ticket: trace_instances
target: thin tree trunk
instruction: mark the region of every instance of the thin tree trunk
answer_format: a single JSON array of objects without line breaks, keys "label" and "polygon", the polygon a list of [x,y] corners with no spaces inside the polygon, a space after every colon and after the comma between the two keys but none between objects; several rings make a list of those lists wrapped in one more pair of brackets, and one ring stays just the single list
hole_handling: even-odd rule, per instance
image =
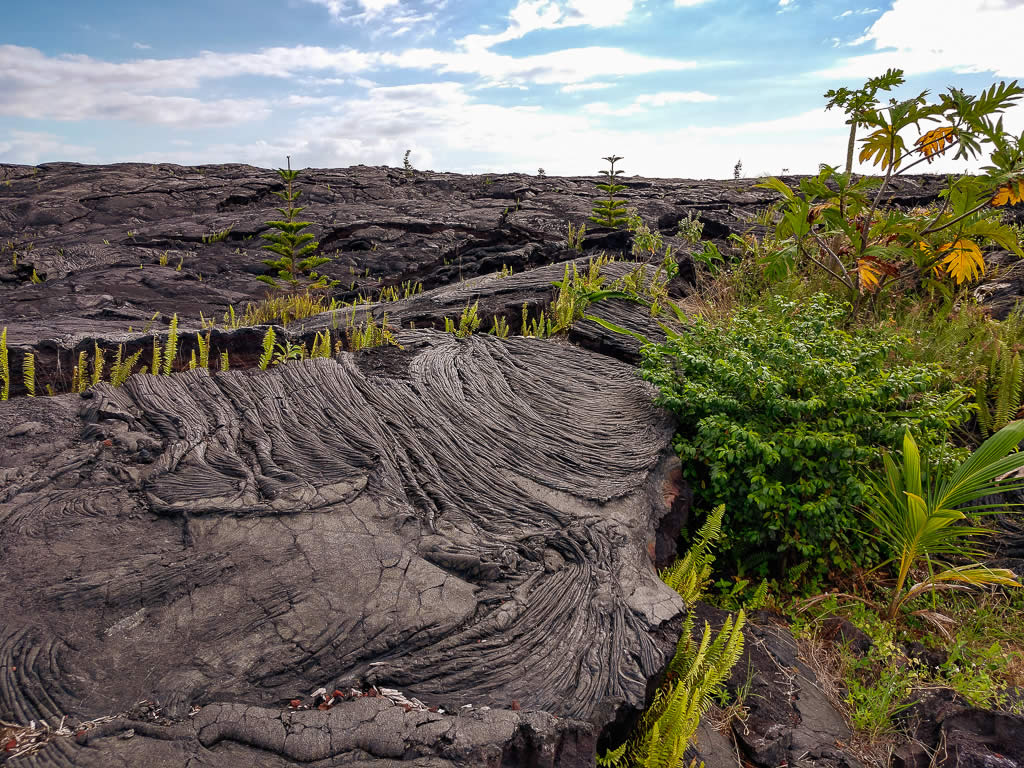
[{"label": "thin tree trunk", "polygon": [[856,122],[851,121],[850,126],[850,133],[848,145],[845,171],[848,175],[852,172],[853,158],[855,146],[856,128]]}]

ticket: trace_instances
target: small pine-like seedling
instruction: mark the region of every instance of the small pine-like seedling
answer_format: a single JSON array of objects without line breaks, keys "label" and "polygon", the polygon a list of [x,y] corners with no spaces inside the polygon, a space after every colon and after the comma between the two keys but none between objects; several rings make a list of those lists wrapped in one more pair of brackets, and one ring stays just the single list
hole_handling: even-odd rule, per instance
[{"label": "small pine-like seedling", "polygon": [[406,149],[403,160],[403,165],[405,172],[408,176],[412,176],[416,170],[411,163],[409,158],[411,153],[411,149]]},{"label": "small pine-like seedling", "polygon": [[733,176],[735,180],[739,180],[742,176],[743,167],[742,165],[742,161],[738,160],[735,165],[733,171]]},{"label": "small pine-like seedling", "polygon": [[615,195],[626,190],[626,186],[616,183],[616,179],[624,171],[615,169],[615,163],[623,158],[614,154],[603,158],[610,163],[610,170],[600,170],[600,174],[607,177],[607,182],[595,185],[608,195],[608,199],[601,199],[594,203],[593,214],[588,219],[599,225],[616,229],[626,223],[625,208],[626,204],[624,200],[616,199]]},{"label": "small pine-like seedling", "polygon": [[[293,205],[302,192],[293,189],[292,184],[299,172],[290,168],[290,156],[288,156],[288,169],[278,169],[278,173],[286,184],[286,191],[273,193],[285,202],[286,207],[278,208],[284,219],[279,221],[269,221],[265,223],[278,232],[264,233],[259,236],[270,242],[262,247],[278,255],[277,259],[264,260],[264,264],[276,271],[277,278],[296,286],[302,277],[309,277],[312,287],[325,287],[329,281],[314,271],[318,266],[330,262],[328,258],[314,254],[319,245],[313,234],[301,232],[313,222],[295,221],[295,217],[305,208]],[[278,283],[271,275],[262,275],[257,278],[277,289]]]},{"label": "small pine-like seedling", "polygon": [[539,178],[544,178],[546,175],[545,168],[541,167],[537,169],[537,174]]}]

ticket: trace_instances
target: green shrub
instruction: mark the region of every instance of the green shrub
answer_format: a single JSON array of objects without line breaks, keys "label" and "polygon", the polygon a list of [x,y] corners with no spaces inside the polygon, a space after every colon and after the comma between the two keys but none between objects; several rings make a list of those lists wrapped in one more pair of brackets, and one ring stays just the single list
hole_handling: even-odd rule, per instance
[{"label": "green shrub", "polygon": [[695,492],[695,506],[709,508],[724,502],[731,511],[731,528],[723,540],[723,551],[732,556],[741,574],[780,575],[799,562],[809,562],[807,576],[814,582],[834,566],[879,562],[877,544],[857,531],[860,522],[855,510],[867,492],[862,470],[879,468],[879,448],[895,444],[909,428],[935,464],[950,465],[963,454],[945,444],[949,432],[969,417],[968,390],[952,384],[940,366],[897,363],[904,340],[889,333],[864,331],[846,332],[838,326],[850,307],[820,292],[799,303],[778,297],[738,311],[721,327],[698,318],[686,334],[672,334],[665,343],[645,346],[642,375],[660,388],[658,403],[669,408],[679,419],[679,431],[673,443]]}]

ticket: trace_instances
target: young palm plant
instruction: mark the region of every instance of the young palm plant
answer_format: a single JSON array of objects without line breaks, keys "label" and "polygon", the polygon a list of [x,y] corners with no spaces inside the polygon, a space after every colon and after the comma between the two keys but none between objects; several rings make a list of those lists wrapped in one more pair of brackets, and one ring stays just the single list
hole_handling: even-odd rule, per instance
[{"label": "young palm plant", "polygon": [[[950,561],[979,559],[984,555],[976,546],[977,537],[989,534],[988,530],[964,523],[967,513],[990,514],[1007,509],[1005,504],[976,504],[985,497],[1024,488],[1024,480],[1001,480],[1007,474],[1024,466],[1024,452],[1014,451],[1024,437],[1024,421],[1014,421],[991,436],[948,477],[922,466],[917,444],[909,432],[905,433],[901,465],[886,452],[883,457],[885,468],[884,476],[871,477],[866,516],[878,531],[873,536],[893,549],[895,556],[878,567],[894,563],[899,575],[884,617],[892,621],[908,602],[921,595],[939,590],[967,589],[983,584],[1021,587],[1012,571],[972,562],[953,566]],[[923,558],[928,568],[928,578],[908,586],[911,569]],[[941,627],[949,621],[932,611],[913,612]]]}]

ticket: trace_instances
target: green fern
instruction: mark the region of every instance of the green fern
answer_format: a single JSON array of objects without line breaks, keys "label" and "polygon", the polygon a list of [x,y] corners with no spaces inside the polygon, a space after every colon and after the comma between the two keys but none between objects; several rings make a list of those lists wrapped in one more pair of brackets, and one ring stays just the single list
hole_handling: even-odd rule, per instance
[{"label": "green fern", "polygon": [[116,388],[122,386],[132,374],[142,355],[142,349],[138,350],[122,362],[122,347],[119,346],[111,372],[110,384]]},{"label": "green fern", "polygon": [[719,504],[709,515],[700,529],[692,546],[683,559],[677,561],[661,573],[662,580],[682,597],[687,608],[691,608],[706,588],[714,558],[711,548],[720,537],[725,508],[723,504]]},{"label": "green fern", "polygon": [[98,384],[102,379],[105,363],[105,352],[99,348],[97,343],[94,342],[94,350],[93,371],[91,380],[91,384],[94,385]]},{"label": "green fern", "polygon": [[312,358],[327,358],[331,357],[331,342],[329,330],[325,330],[321,333],[317,333],[314,338],[311,351],[309,356]]},{"label": "green fern", "polygon": [[609,750],[606,754],[597,756],[597,765],[601,768],[614,768],[620,764],[620,760],[624,757],[629,742],[621,744],[617,749]]},{"label": "green fern", "polygon": [[150,372],[153,375],[159,375],[161,368],[162,352],[158,337],[154,334],[153,341],[152,358]]},{"label": "green fern", "polygon": [[1022,368],[1020,352],[1012,351],[1008,345],[1001,361],[996,408],[993,418],[992,430],[997,431],[1007,424],[1016,414],[1020,407],[1022,386],[1024,382],[1024,368]]},{"label": "green fern", "polygon": [[72,377],[72,392],[77,393],[84,392],[88,386],[88,379],[86,375],[87,365],[87,354],[84,350],[79,353],[77,365],[73,368]]},{"label": "green fern", "polygon": [[768,582],[765,577],[752,595],[747,601],[744,608],[749,611],[755,611],[764,608],[768,601]]},{"label": "green fern", "polygon": [[478,315],[478,301],[472,305],[467,305],[463,310],[457,325],[449,318],[445,317],[445,329],[447,333],[452,333],[458,338],[468,338],[479,329],[481,323],[481,319]]},{"label": "green fern", "polygon": [[[701,718],[709,709],[743,650],[742,629],[746,621],[744,611],[740,610],[735,618],[729,617],[715,635],[706,621],[700,642],[694,641],[692,606],[700,596],[708,580],[714,558],[710,548],[721,536],[724,504],[713,510],[699,531],[688,554],[661,574],[663,580],[680,594],[686,604],[688,612],[675,654],[668,666],[664,683],[655,694],[626,743],[598,757],[599,765],[615,768],[638,766],[645,768],[677,768],[684,765],[683,755],[695,734]],[[766,597],[767,585],[764,581],[754,597]]]},{"label": "green fern", "polygon": [[988,376],[981,376],[978,381],[975,387],[975,393],[977,408],[977,421],[980,429],[983,435],[987,435],[992,433],[993,416],[988,406],[989,395]]},{"label": "green fern", "polygon": [[29,397],[35,397],[35,365],[34,354],[28,352],[25,356],[23,366],[23,374],[24,384]]},{"label": "green fern", "polygon": [[229,360],[229,355],[227,351],[222,351],[220,357],[220,371],[227,371],[230,369]]},{"label": "green fern", "polygon": [[508,337],[510,331],[507,320],[503,317],[498,316],[494,316],[492,322],[492,328],[489,333],[503,339]]},{"label": "green fern", "polygon": [[172,367],[177,353],[178,339],[178,319],[175,312],[170,323],[166,347],[163,358],[163,375],[170,375],[172,371]]},{"label": "green fern", "polygon": [[206,335],[201,334],[197,334],[198,353],[198,366],[204,369],[209,369],[209,364],[210,342],[212,331],[208,331]]},{"label": "green fern", "polygon": [[7,334],[7,329],[5,326],[0,333],[0,401],[5,401],[9,399],[10,381],[10,375],[8,355],[8,350],[6,342]]},{"label": "green fern", "polygon": [[262,342],[262,346],[263,352],[259,360],[258,367],[262,370],[266,370],[273,358],[274,347],[275,343],[276,335],[273,327],[268,327],[267,331]]}]

